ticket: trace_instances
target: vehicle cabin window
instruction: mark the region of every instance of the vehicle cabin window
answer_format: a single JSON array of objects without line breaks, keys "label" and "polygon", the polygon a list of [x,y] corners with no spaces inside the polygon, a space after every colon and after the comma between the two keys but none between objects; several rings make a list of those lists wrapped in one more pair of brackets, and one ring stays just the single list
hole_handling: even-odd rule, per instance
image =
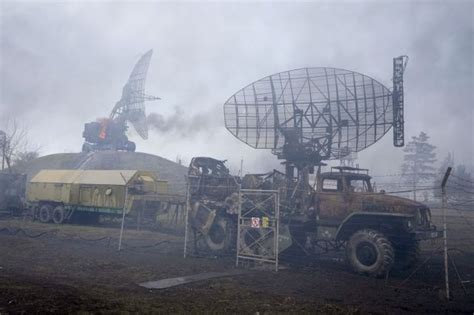
[{"label": "vehicle cabin window", "polygon": [[330,192],[341,191],[341,187],[342,187],[340,180],[336,179],[332,179],[326,178],[328,179],[324,179],[322,185],[322,191],[325,192]]},{"label": "vehicle cabin window", "polygon": [[370,192],[371,190],[370,185],[367,180],[363,179],[351,179],[353,180],[349,180],[349,190],[355,192]]}]

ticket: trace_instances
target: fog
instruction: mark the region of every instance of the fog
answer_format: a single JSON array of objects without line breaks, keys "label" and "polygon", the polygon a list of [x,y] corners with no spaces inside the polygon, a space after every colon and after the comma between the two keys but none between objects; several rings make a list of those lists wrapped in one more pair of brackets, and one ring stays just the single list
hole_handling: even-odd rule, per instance
[{"label": "fog", "polygon": [[[443,159],[447,152],[453,152],[457,163],[473,164],[474,131],[473,86],[473,2],[374,2],[368,1],[334,2],[241,2],[223,3],[203,2],[59,2],[9,2],[1,1],[1,79],[0,116],[17,118],[29,128],[29,144],[41,146],[41,155],[62,152],[79,152],[83,141],[82,132],[84,123],[108,115],[120,97],[121,90],[138,58],[149,49],[154,49],[146,87],[147,94],[159,96],[162,100],[146,104],[150,125],[149,140],[143,140],[130,128],[130,138],[137,143],[137,151],[151,153],[173,160],[180,155],[186,164],[192,156],[212,156],[228,160],[234,171],[244,159],[244,171],[263,171],[279,165],[279,161],[267,150],[255,150],[236,139],[225,129],[222,108],[225,101],[242,87],[267,75],[300,67],[336,67],[360,72],[376,79],[391,89],[392,58],[404,54],[410,57],[405,74],[405,124],[406,140],[424,130],[437,147],[438,159]],[[398,172],[403,150],[392,146],[392,131],[388,132],[383,139],[359,154],[357,163],[378,175]]]}]

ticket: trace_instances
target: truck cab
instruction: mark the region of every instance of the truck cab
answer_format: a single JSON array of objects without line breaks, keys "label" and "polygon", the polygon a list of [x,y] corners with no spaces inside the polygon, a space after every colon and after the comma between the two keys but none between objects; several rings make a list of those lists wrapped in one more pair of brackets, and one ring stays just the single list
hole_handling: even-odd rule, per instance
[{"label": "truck cab", "polygon": [[368,170],[346,167],[333,167],[330,172],[326,172],[319,175],[316,180],[315,208],[318,219],[322,223],[325,221],[336,223],[340,223],[343,219],[355,209],[356,205],[360,203],[362,198],[374,193],[370,180],[371,178],[368,174]]},{"label": "truck cab", "polygon": [[390,233],[406,232],[416,239],[426,239],[431,238],[431,231],[436,230],[431,223],[430,209],[424,204],[408,199],[386,194],[384,191],[375,192],[371,183],[371,178],[368,174],[368,170],[350,167],[333,167],[330,172],[320,174],[317,178],[317,186],[314,199],[314,207],[318,225],[337,227],[337,235],[332,236],[339,238],[347,237],[347,226],[352,222],[359,221],[376,226],[391,224]]}]

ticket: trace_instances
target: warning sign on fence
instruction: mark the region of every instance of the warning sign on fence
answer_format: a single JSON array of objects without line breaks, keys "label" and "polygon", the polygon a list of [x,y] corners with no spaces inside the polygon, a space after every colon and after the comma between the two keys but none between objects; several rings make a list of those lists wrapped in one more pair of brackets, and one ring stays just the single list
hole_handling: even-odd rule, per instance
[{"label": "warning sign on fence", "polygon": [[264,216],[263,218],[262,216],[262,227],[264,228],[268,228],[269,226],[269,218]]},{"label": "warning sign on fence", "polygon": [[254,228],[260,228],[260,218],[258,217],[252,217],[251,220],[251,227]]}]

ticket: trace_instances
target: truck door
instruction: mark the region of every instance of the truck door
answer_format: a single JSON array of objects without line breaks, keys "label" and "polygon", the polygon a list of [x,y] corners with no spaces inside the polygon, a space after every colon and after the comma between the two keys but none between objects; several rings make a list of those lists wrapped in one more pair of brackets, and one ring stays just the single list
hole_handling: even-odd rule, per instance
[{"label": "truck door", "polygon": [[318,190],[316,198],[316,210],[319,220],[319,224],[324,225],[337,225],[345,218],[345,204],[342,178],[332,178],[323,178],[321,182],[321,186]]},{"label": "truck door", "polygon": [[356,211],[356,210],[360,211],[364,208],[363,203],[372,200],[374,195],[370,196],[373,191],[369,178],[351,177],[347,177],[347,186],[349,190],[348,199],[348,208],[350,208],[351,212]]}]

